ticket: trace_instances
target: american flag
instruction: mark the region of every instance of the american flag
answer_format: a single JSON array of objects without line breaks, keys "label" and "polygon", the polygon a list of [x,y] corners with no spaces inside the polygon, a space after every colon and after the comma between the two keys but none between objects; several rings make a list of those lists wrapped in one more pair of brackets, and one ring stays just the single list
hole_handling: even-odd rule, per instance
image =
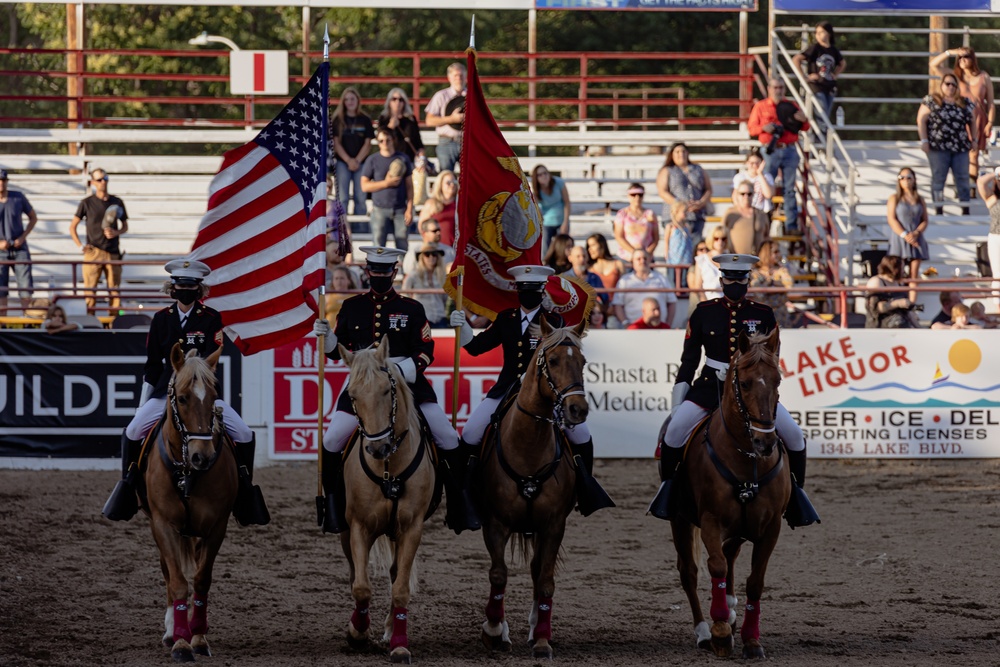
[{"label": "american flag", "polygon": [[329,63],[324,63],[295,97],[250,143],[226,153],[220,170],[211,183],[207,213],[203,216],[189,257],[206,263],[213,271],[206,280],[212,290],[205,303],[221,312],[227,333],[244,354],[251,354],[297,340],[309,333],[317,316],[317,305],[310,292],[323,285],[325,277],[325,235],[327,223],[326,183]]}]

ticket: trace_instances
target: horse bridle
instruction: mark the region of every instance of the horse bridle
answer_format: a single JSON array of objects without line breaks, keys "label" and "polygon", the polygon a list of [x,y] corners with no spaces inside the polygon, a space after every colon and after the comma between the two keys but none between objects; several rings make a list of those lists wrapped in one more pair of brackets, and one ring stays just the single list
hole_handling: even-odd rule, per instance
[{"label": "horse bridle", "polygon": [[388,437],[393,446],[385,458],[387,459],[394,454],[408,433],[408,428],[396,437],[395,428],[398,402],[397,401],[397,386],[396,379],[387,367],[378,368],[387,375],[390,386],[390,394],[391,404],[389,424],[386,428],[376,434],[369,434],[357,409],[354,398],[349,394],[352,408],[358,421],[359,432],[366,440],[373,441]]},{"label": "horse bridle", "polygon": [[222,419],[223,408],[218,405],[213,405],[212,412],[211,430],[207,432],[189,432],[180,417],[174,385],[174,380],[176,376],[172,376],[168,385],[168,401],[171,408],[172,422],[175,429],[182,438],[182,459],[180,464],[186,471],[190,470],[189,449],[188,442],[192,439],[203,439],[214,440],[216,434],[220,432],[220,426]]},{"label": "horse bridle", "polygon": [[[775,405],[775,411],[770,420],[765,420],[751,416],[743,398],[739,383],[738,356],[732,360],[733,373],[732,378],[732,384],[738,410],[744,422],[744,429],[747,436],[752,439],[754,432],[761,433],[774,433],[776,429],[776,423],[777,401]],[[751,459],[757,458],[757,454],[753,450],[747,451],[737,447],[737,451]],[[735,438],[729,430],[724,414],[722,414],[723,425],[731,437]]]},{"label": "horse bridle", "polygon": [[[546,357],[547,352],[557,346],[561,345],[578,347],[570,341],[564,340],[547,348],[540,348],[536,354],[536,367],[540,370],[536,374],[536,380],[540,393],[541,387],[541,380],[543,376],[553,397],[555,404],[552,418],[536,415],[527,411],[520,405],[519,401],[515,401],[517,408],[523,413],[537,420],[552,423],[562,429],[568,428],[565,422],[565,410],[563,406],[565,399],[574,396],[586,396],[583,383],[579,381],[572,382],[561,390],[557,390],[551,376]],[[578,386],[579,390],[571,391]]]}]

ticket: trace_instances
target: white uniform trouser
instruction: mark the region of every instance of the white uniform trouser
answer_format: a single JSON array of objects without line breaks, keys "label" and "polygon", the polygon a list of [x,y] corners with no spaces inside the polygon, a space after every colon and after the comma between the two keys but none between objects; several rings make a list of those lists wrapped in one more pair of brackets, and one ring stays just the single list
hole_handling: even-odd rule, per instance
[{"label": "white uniform trouser", "polygon": [[[160,398],[151,398],[138,408],[133,419],[126,428],[126,436],[132,440],[143,440],[157,421],[164,415],[167,401],[166,397]],[[235,443],[249,443],[253,438],[252,429],[244,422],[239,414],[221,399],[216,399],[215,406],[222,406],[224,427]]]},{"label": "white uniform trouser", "polygon": [[[443,450],[452,450],[458,447],[459,437],[440,405],[434,402],[426,402],[418,406],[427,422],[437,447]],[[326,450],[332,452],[339,452],[343,451],[351,435],[358,426],[358,421],[356,416],[347,412],[335,411],[330,423],[324,434],[323,445]]]},{"label": "white uniform trouser", "polygon": [[[682,448],[687,442],[699,422],[709,414],[707,410],[690,400],[686,400],[678,408],[671,418],[664,439],[667,446],[674,448]],[[784,407],[779,402],[776,413],[775,424],[777,433],[789,451],[802,451],[805,447],[805,441],[801,429]]]},{"label": "white uniform trouser", "polygon": [[[473,410],[466,423],[462,433],[462,440],[471,445],[479,445],[482,441],[486,429],[501,400],[487,397]],[[564,432],[571,444],[584,444],[592,438],[587,424],[583,422],[573,427],[566,428]]]}]

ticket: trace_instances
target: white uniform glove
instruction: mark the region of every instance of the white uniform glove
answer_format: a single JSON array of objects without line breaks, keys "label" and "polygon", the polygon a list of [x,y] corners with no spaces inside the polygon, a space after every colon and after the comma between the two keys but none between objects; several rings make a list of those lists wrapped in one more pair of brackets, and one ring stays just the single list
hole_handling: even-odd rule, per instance
[{"label": "white uniform glove", "polygon": [[463,347],[473,340],[474,334],[472,328],[467,322],[465,314],[463,310],[454,310],[449,319],[450,326],[456,328],[461,327],[459,334],[459,344]]},{"label": "white uniform glove", "polygon": [[417,375],[416,366],[412,358],[408,357],[391,357],[389,360],[395,363],[404,377],[405,381],[409,384],[415,383]]},{"label": "white uniform glove", "polygon": [[675,414],[680,405],[684,402],[686,396],[690,388],[690,384],[685,382],[677,382],[672,390],[671,401],[671,417]]},{"label": "white uniform glove", "polygon": [[139,402],[139,407],[141,407],[148,401],[152,394],[154,388],[150,383],[144,382],[142,387],[141,394]]},{"label": "white uniform glove", "polygon": [[317,337],[324,336],[324,352],[329,355],[336,347],[338,342],[337,337],[331,330],[329,323],[326,319],[318,319],[314,321],[313,332]]}]

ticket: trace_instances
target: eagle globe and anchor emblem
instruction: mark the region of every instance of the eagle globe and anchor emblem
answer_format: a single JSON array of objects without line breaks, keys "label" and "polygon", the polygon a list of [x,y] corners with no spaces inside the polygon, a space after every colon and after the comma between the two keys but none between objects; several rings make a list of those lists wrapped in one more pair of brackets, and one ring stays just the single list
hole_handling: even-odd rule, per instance
[{"label": "eagle globe and anchor emblem", "polygon": [[506,262],[515,260],[536,243],[541,233],[542,228],[540,212],[530,193],[529,185],[517,159],[513,157],[498,157],[497,160],[504,169],[517,175],[522,183],[516,192],[500,192],[487,199],[480,209],[477,220],[477,236],[483,248]]}]

